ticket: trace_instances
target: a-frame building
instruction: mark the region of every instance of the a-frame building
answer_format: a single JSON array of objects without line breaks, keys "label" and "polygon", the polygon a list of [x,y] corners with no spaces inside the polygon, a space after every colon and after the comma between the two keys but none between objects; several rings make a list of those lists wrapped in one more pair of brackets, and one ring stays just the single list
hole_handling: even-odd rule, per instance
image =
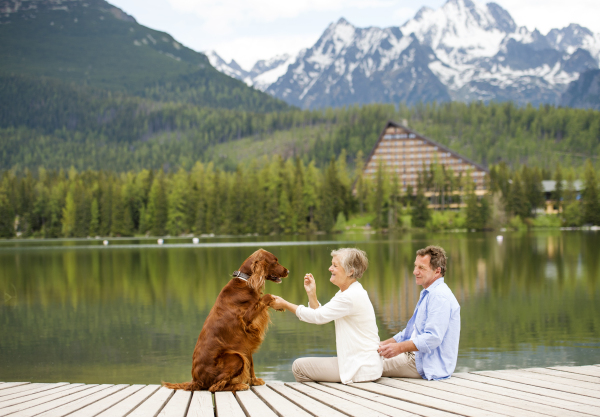
[{"label": "a-frame building", "polygon": [[372,151],[366,161],[363,172],[363,176],[374,178],[380,164],[390,172],[398,174],[403,193],[407,191],[409,184],[416,192],[419,173],[424,170],[428,170],[431,164],[437,163],[451,169],[456,174],[469,172],[475,184],[475,194],[480,195],[487,194],[486,183],[486,177],[489,172],[485,167],[474,162],[438,143],[400,124],[390,121],[386,125]]}]

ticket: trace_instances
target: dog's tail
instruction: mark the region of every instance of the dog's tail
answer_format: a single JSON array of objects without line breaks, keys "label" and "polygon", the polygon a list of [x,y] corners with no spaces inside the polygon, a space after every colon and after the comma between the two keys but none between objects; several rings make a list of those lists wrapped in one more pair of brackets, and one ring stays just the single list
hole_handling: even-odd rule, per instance
[{"label": "dog's tail", "polygon": [[194,381],[182,383],[170,383],[162,381],[162,386],[171,389],[175,390],[194,391],[198,391],[202,390],[202,388],[198,382]]}]

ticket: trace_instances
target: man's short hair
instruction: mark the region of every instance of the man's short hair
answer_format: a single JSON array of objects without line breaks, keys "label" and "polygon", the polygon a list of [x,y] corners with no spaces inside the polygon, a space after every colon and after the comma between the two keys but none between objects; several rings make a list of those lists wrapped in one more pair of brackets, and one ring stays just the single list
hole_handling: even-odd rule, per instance
[{"label": "man's short hair", "polygon": [[438,267],[441,268],[441,275],[445,276],[447,260],[447,256],[444,249],[438,246],[427,246],[426,248],[420,249],[416,252],[416,256],[423,256],[430,255],[430,263],[431,269],[435,271]]},{"label": "man's short hair", "polygon": [[332,257],[337,256],[339,257],[341,265],[349,278],[360,279],[368,267],[368,260],[365,252],[359,249],[353,248],[342,248],[337,250],[333,250],[331,254]]}]

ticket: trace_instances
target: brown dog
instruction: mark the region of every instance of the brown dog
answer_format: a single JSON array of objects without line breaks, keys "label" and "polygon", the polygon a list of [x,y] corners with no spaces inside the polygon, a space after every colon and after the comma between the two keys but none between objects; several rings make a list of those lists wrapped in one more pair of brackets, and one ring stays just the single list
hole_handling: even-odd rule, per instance
[{"label": "brown dog", "polygon": [[237,391],[246,390],[252,385],[264,385],[264,380],[255,377],[252,355],[258,349],[264,338],[269,321],[268,307],[274,302],[271,294],[262,295],[266,279],[280,284],[282,279],[288,276],[289,270],[282,266],[274,255],[260,248],[246,259],[234,276],[240,276],[233,279],[223,288],[205,321],[194,350],[191,382],[176,384],[163,382],[163,386],[173,389],[182,389],[187,391],[208,390],[212,392],[221,391]]}]

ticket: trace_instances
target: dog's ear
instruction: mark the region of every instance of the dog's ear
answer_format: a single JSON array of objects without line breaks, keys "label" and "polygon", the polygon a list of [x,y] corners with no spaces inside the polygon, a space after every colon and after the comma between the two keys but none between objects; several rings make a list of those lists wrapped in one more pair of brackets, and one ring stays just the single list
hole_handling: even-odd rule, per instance
[{"label": "dog's ear", "polygon": [[251,268],[252,273],[248,281],[248,285],[252,288],[256,290],[260,289],[265,283],[266,277],[267,279],[269,265],[263,257],[261,257],[253,261]]}]

